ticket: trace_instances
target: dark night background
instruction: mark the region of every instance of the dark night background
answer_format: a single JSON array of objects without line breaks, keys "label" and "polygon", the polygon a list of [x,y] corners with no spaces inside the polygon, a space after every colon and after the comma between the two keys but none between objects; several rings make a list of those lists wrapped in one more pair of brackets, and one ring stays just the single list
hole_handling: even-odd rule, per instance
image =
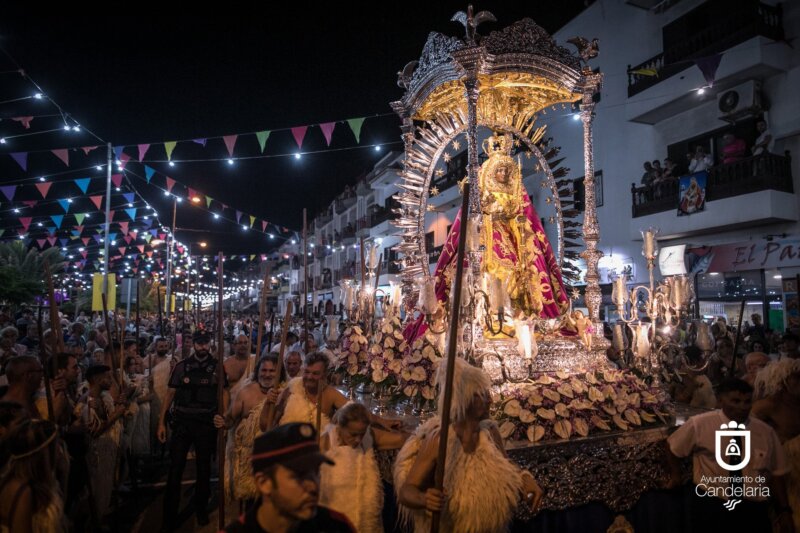
[{"label": "dark night background", "polygon": [[[135,7],[107,16],[76,7],[63,16],[29,4],[8,8],[0,21],[0,44],[55,102],[83,126],[113,145],[129,145],[130,171],[143,175],[135,145],[279,129],[366,116],[359,150],[347,123],[337,123],[329,150],[318,127],[309,127],[302,151],[324,150],[295,161],[296,144],[289,130],[271,133],[264,154],[277,156],[226,165],[227,152],[221,139],[211,139],[206,147],[179,142],[172,159],[217,158],[221,161],[183,162],[171,168],[159,161],[149,166],[234,208],[296,231],[302,227],[302,208],[309,208],[309,218],[325,206],[349,183],[353,183],[390,149],[401,150],[399,124],[388,104],[402,95],[395,75],[407,62],[418,58],[430,30],[460,36],[464,27],[448,20],[467,5],[456,2],[384,2],[356,9],[355,4],[294,2],[257,11],[234,10],[223,4],[213,6],[217,12],[170,15],[165,6]],[[209,214],[184,204],[178,208],[178,227],[208,231],[209,248],[234,253],[262,253],[281,240],[270,241],[258,232],[245,232],[228,222],[212,220]],[[475,5],[475,11],[489,9],[499,20],[479,27],[483,35],[528,16],[552,33],[584,8],[585,0],[564,0],[560,2],[495,2]],[[100,144],[88,133],[57,132],[16,139],[0,148],[0,153],[42,150]],[[49,154],[29,155],[27,176],[9,157],[0,157],[0,181],[9,182],[67,168]],[[26,132],[19,124],[5,119],[15,116],[57,112],[48,101],[28,101],[0,104],[0,135],[8,136]],[[138,179],[130,179],[143,198],[157,209],[162,224],[170,225],[170,203],[159,190]],[[17,74],[5,72],[1,75],[0,101],[31,94],[35,90]],[[98,149],[85,156],[79,151],[71,152],[71,168],[104,163],[105,149]],[[253,134],[239,138],[234,156],[259,155],[259,149]],[[59,127],[64,123],[58,116],[34,119],[30,132]],[[165,160],[163,147],[152,146],[145,159]],[[105,174],[94,170],[55,178],[67,180]],[[7,57],[0,55],[0,72],[16,68]],[[89,194],[101,194],[101,180],[93,180]],[[8,222],[8,204],[4,202],[1,215]],[[187,242],[193,238],[179,232],[178,238]],[[2,222],[11,233],[14,223]],[[50,194],[59,196],[57,183]],[[383,144],[380,154],[372,145]]]}]

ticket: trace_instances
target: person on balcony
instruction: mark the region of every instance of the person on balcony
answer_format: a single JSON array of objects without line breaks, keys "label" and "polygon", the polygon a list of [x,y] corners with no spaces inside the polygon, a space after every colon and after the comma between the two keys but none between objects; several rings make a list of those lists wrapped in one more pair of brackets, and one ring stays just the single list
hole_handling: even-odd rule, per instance
[{"label": "person on balcony", "polygon": [[751,150],[753,156],[757,156],[762,154],[771,152],[773,147],[773,137],[765,120],[759,120],[756,125],[757,130],[759,134]]},{"label": "person on balcony", "polygon": [[694,155],[690,157],[689,168],[689,173],[693,173],[705,171],[712,167],[714,163],[713,159],[710,155],[705,153],[704,147],[699,145],[696,148]]},{"label": "person on balcony", "polygon": [[723,137],[723,164],[730,164],[744,159],[746,152],[746,145],[744,140],[736,137],[733,133],[726,133]]},{"label": "person on balcony", "polygon": [[649,161],[645,161],[643,165],[645,171],[641,179],[641,184],[644,188],[639,191],[639,202],[643,202],[646,201],[652,197],[652,193],[651,189],[655,180],[655,174],[653,170],[652,165]]}]

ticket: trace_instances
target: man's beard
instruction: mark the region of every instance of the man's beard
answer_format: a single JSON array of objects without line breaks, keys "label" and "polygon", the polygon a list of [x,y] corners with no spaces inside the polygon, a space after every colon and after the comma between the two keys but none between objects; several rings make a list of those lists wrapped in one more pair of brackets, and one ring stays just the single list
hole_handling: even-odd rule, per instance
[{"label": "man's beard", "polygon": [[196,350],[195,353],[198,358],[203,359],[209,356],[210,356],[210,351],[206,350]]},{"label": "man's beard", "polygon": [[163,357],[167,355],[168,351],[169,350],[164,350],[162,351],[160,350],[155,353],[160,357]]}]

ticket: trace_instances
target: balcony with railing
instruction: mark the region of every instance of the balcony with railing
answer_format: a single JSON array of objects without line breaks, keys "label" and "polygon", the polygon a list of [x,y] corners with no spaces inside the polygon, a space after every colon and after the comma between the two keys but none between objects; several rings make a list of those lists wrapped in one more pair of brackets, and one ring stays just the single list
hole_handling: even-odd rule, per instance
[{"label": "balcony with railing", "polygon": [[341,232],[341,244],[346,245],[354,244],[356,239],[356,232],[355,228],[352,224],[348,224]]},{"label": "balcony with railing", "polygon": [[756,0],[710,0],[663,28],[663,51],[655,56],[635,66],[628,65],[628,97],[631,97],[693,66],[695,60],[717,54],[755,37],[761,36],[776,41],[782,41],[784,37],[782,9],[780,5],[772,6]]},{"label": "balcony with railing", "polygon": [[369,235],[371,226],[370,221],[370,215],[366,215],[359,218],[356,222],[356,237],[368,237]]},{"label": "balcony with railing", "polygon": [[429,264],[432,264],[437,262],[441,254],[443,249],[443,245],[427,250],[429,251],[427,252]]},{"label": "balcony with railing", "polygon": [[768,153],[725,164],[716,165],[708,170],[704,210],[688,216],[676,216],[679,203],[679,183],[678,179],[648,187],[632,184],[632,235],[637,235],[640,228],[650,226],[659,227],[663,236],[679,236],[708,233],[724,228],[732,229],[766,223],[797,220],[797,212],[791,169],[791,161],[788,152],[784,156]]}]

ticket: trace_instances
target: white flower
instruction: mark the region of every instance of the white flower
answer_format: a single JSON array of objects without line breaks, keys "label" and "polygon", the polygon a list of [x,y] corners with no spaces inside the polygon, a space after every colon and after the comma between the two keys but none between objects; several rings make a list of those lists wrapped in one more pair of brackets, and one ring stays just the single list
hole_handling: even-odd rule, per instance
[{"label": "white flower", "polygon": [[402,361],[399,359],[394,359],[389,362],[388,368],[394,373],[400,373],[402,369]]},{"label": "white flower", "polygon": [[411,368],[411,379],[414,381],[424,381],[427,379],[427,375],[423,367],[418,366]]},{"label": "white flower", "polygon": [[380,369],[374,369],[372,373],[372,379],[375,383],[379,383],[385,380],[388,376],[388,375],[382,368]]},{"label": "white flower", "polygon": [[432,346],[428,345],[422,351],[422,355],[428,359],[432,361],[436,358],[436,354],[435,350]]},{"label": "white flower", "polygon": [[433,387],[427,385],[422,387],[421,391],[424,398],[428,400],[433,400],[434,398],[434,391]]},{"label": "white flower", "polygon": [[411,363],[417,363],[422,360],[422,352],[418,350],[413,350],[408,358]]},{"label": "white flower", "polygon": [[403,390],[404,394],[408,397],[412,397],[416,394],[417,388],[418,387],[411,385],[407,385]]},{"label": "white flower", "polygon": [[374,370],[383,369],[384,363],[383,359],[378,358],[376,358],[372,360],[371,364],[371,368]]},{"label": "white flower", "polygon": [[515,424],[510,421],[506,421],[500,426],[499,430],[501,437],[505,439],[509,437],[513,433],[515,429]]},{"label": "white flower", "polygon": [[519,416],[521,410],[521,406],[518,400],[513,399],[506,403],[503,410],[505,414],[510,416],[517,417]]},{"label": "white flower", "polygon": [[526,423],[531,423],[535,421],[535,415],[530,411],[526,409],[521,409],[519,413],[519,418],[521,422]]}]

